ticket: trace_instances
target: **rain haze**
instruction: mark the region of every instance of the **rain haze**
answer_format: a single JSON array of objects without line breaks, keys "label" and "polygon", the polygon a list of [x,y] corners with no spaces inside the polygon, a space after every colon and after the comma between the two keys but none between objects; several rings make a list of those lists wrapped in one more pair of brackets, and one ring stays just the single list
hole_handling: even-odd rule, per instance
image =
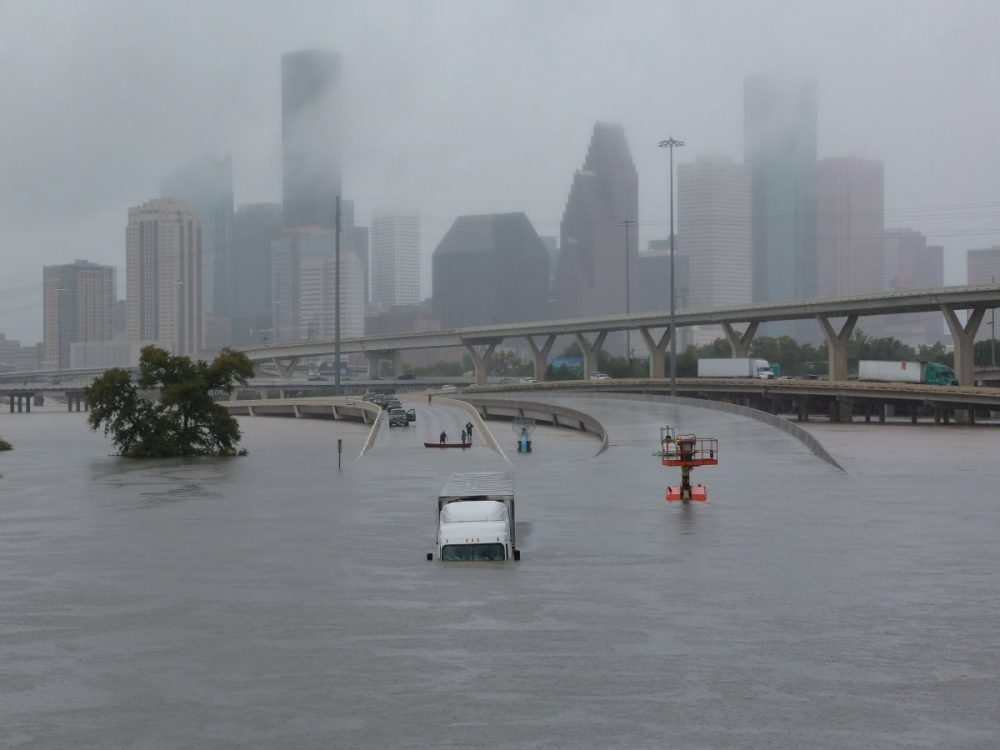
[{"label": "rain haze", "polygon": [[0,0],[0,66],[5,114],[0,119],[0,224],[3,228],[0,332],[29,344],[42,338],[42,266],[82,259],[118,267],[119,296],[123,296],[126,210],[156,196],[166,175],[200,157],[232,154],[236,204],[281,200],[281,54],[299,49],[324,48],[340,54],[343,137],[342,184],[362,226],[375,211],[404,209],[421,215],[422,295],[430,296],[430,254],[457,215],[524,210],[540,235],[557,235],[574,171],[581,168],[595,121],[622,124],[639,176],[639,247],[668,234],[668,156],[656,143],[671,136],[685,140],[678,164],[706,154],[743,158],[743,86],[747,75],[787,73],[812,77],[817,85],[819,156],[856,155],[885,162],[885,225],[912,227],[946,249],[945,283],[965,283],[965,251],[1000,241],[1000,183],[997,179],[1000,60],[994,47],[1000,7],[996,2],[591,2],[567,1],[497,2],[25,2]]}]

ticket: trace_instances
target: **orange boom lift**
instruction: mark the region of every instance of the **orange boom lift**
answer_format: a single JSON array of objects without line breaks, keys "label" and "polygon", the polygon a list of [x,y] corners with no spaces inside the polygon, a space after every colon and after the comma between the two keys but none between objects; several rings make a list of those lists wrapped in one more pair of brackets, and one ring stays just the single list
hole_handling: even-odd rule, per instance
[{"label": "orange boom lift", "polygon": [[693,468],[698,466],[717,465],[719,456],[718,440],[714,438],[699,438],[692,434],[677,435],[671,426],[660,427],[660,440],[661,450],[658,454],[664,466],[681,467],[682,474],[680,486],[668,486],[666,490],[666,501],[688,503],[692,501],[704,502],[708,499],[707,490],[703,484],[691,485],[690,473]]}]

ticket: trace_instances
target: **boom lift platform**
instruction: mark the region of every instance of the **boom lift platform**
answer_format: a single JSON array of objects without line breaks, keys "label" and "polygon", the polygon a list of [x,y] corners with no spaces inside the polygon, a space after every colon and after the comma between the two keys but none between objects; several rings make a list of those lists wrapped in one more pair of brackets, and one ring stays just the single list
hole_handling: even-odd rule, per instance
[{"label": "boom lift platform", "polygon": [[717,465],[719,456],[718,440],[714,438],[699,438],[692,434],[677,435],[671,426],[660,427],[660,453],[662,465],[682,468],[681,484],[677,486],[668,486],[666,490],[666,501],[688,503],[692,501],[704,502],[708,499],[707,490],[703,484],[691,485],[690,472],[694,467],[701,466]]}]

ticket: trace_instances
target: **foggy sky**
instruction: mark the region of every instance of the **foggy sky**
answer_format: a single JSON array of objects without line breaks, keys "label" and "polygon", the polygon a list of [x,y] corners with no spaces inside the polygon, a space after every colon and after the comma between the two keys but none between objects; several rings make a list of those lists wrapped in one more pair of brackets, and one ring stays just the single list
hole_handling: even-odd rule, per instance
[{"label": "foggy sky", "polygon": [[[382,209],[420,212],[425,270],[438,241],[458,214],[525,211],[541,235],[556,235],[574,172],[581,167],[595,120],[623,123],[639,176],[640,246],[668,233],[667,153],[655,144],[672,135],[688,144],[676,154],[679,165],[702,155],[743,156],[743,80],[754,73],[815,76],[819,90],[819,156],[855,155],[885,161],[886,225],[913,227],[946,247],[946,283],[965,283],[965,250],[1000,243],[999,57],[995,45],[1000,3],[990,0],[945,3],[902,0],[813,2],[776,0],[717,2],[518,0],[199,2],[0,0],[0,331],[27,344],[41,339],[41,266],[83,259],[119,267],[119,297],[123,289],[126,209],[154,197],[164,175],[200,156],[232,153],[236,203],[281,200],[280,54],[300,48],[325,47],[341,53],[345,131],[343,179],[345,197],[354,199],[360,225]],[[431,293],[426,271],[422,294]]]}]

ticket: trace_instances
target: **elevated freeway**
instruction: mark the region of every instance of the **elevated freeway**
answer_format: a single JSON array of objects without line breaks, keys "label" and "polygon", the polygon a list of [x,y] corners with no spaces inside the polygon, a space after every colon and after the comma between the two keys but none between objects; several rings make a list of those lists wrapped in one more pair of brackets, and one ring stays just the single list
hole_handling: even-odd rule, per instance
[{"label": "elevated freeway", "polygon": [[[954,339],[956,374],[963,385],[974,384],[973,343],[986,311],[1000,306],[1000,285],[947,287],[826,299],[800,300],[677,312],[674,319],[678,328],[707,325],[721,325],[735,358],[747,356],[760,323],[815,318],[822,328],[829,350],[829,380],[842,381],[847,379],[847,344],[860,317],[934,311],[942,314]],[[402,334],[388,334],[342,339],[340,348],[342,355],[364,354],[373,373],[380,360],[390,359],[394,372],[399,372],[401,352],[423,348],[463,347],[474,362],[477,384],[486,385],[490,362],[496,346],[508,339],[525,339],[534,354],[535,377],[543,381],[549,356],[557,336],[573,335],[584,354],[584,378],[597,369],[598,355],[609,332],[638,330],[650,354],[650,378],[657,378],[665,375],[665,355],[672,333],[669,311],[563,320],[529,322]],[[282,375],[290,375],[299,359],[333,355],[334,341],[312,341],[244,348],[245,352],[253,362],[272,362]],[[968,311],[965,321],[958,316],[961,311]]]}]

